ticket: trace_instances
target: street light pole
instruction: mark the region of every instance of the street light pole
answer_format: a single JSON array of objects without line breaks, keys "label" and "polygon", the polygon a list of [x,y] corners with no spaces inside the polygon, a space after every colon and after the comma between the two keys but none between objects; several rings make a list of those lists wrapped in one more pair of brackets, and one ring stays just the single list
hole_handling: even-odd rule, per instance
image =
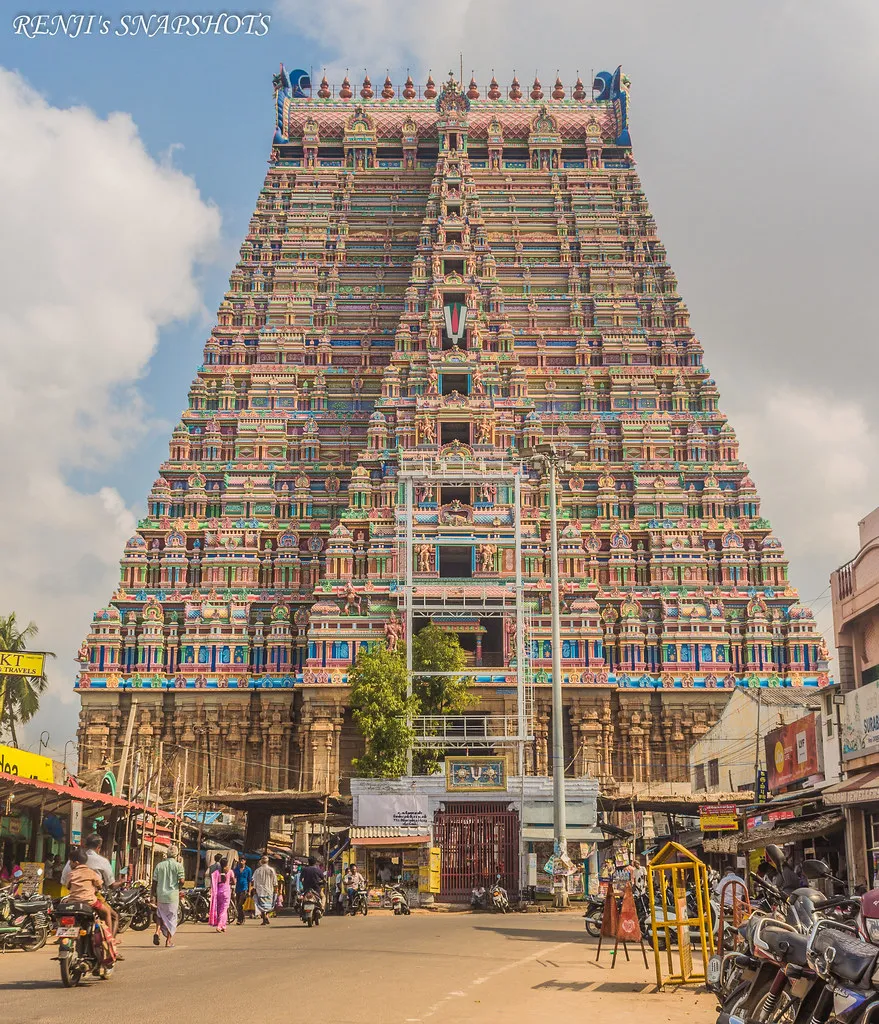
[{"label": "street light pole", "polygon": [[554,892],[555,904],[561,907],[568,906],[567,875],[566,799],[565,786],[564,734],[562,691],[560,609],[558,559],[558,536],[556,488],[559,454],[554,445],[538,448],[549,470],[551,630],[552,654],[552,715],[553,737],[552,747],[554,831],[554,855],[564,866],[562,886]]}]

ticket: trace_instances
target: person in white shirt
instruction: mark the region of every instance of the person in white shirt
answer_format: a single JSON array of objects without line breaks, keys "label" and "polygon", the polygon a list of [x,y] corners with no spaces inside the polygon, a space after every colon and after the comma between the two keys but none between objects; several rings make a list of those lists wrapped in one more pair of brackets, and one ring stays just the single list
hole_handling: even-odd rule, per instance
[{"label": "person in white shirt", "polygon": [[[84,847],[87,853],[86,866],[100,875],[103,881],[103,888],[115,887],[115,877],[111,864],[101,853],[102,838],[98,833],[93,833],[85,839]],[[62,871],[60,880],[62,885],[66,886],[74,865],[68,860]],[[112,919],[112,932],[115,937],[118,927],[118,913],[107,905]]]},{"label": "person in white shirt", "polygon": [[355,893],[364,888],[366,883],[364,878],[358,869],[356,863],[353,863],[348,866],[344,880],[348,903],[349,911],[351,906]]},{"label": "person in white shirt", "polygon": [[268,915],[274,910],[277,886],[277,873],[270,865],[268,856],[263,856],[260,861],[260,865],[253,874],[252,881],[255,905],[262,918],[262,926],[270,923]]},{"label": "person in white shirt", "polygon": [[729,863],[724,874],[718,881],[715,890],[719,899],[722,895],[725,908],[732,908],[737,898],[740,902],[746,898],[748,893],[747,886],[744,880],[737,872],[734,864]]}]

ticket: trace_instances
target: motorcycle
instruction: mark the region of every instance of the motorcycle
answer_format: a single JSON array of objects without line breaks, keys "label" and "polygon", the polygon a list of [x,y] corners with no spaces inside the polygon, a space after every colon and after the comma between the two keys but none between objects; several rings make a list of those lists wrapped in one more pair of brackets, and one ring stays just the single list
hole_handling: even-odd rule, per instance
[{"label": "motorcycle", "polygon": [[152,925],[155,909],[150,897],[149,886],[143,882],[137,882],[133,886],[123,889],[111,888],[104,893],[103,897],[105,901],[117,914],[119,919],[118,931],[121,932],[130,927],[135,931],[145,931]]},{"label": "motorcycle", "polygon": [[58,955],[55,959],[59,962],[62,985],[66,987],[77,987],[88,973],[107,981],[111,977],[116,958],[115,944],[102,925],[91,905],[85,902],[67,899],[61,902],[52,914],[55,925],[55,935],[59,940]]},{"label": "motorcycle", "polygon": [[407,898],[401,884],[400,882],[385,886],[385,894],[390,900],[393,912],[397,916],[403,915],[407,917],[411,913]]},{"label": "motorcycle", "polygon": [[196,887],[182,890],[180,896],[180,905],[184,910],[184,919],[205,923],[208,921],[210,909],[210,897],[208,891],[203,887]]},{"label": "motorcycle", "polygon": [[302,898],[301,911],[301,919],[309,928],[320,924],[321,917],[323,916],[323,910],[321,898],[319,894],[313,890],[305,893]]},{"label": "motorcycle", "polygon": [[18,885],[14,885],[0,891],[0,950],[13,949],[21,949],[27,951],[36,951],[45,945],[48,937],[49,917],[52,911],[52,901],[49,897],[36,894],[17,894]]},{"label": "motorcycle", "polygon": [[368,910],[368,893],[366,889],[360,889],[351,893],[348,905],[348,913],[354,917],[359,913],[366,917]]},{"label": "motorcycle", "polygon": [[490,910],[506,914],[510,906],[506,891],[500,884],[500,876],[498,875],[494,883],[489,887],[480,886],[471,890],[471,907],[475,909]]},{"label": "motorcycle", "polygon": [[586,905],[586,909],[584,913],[585,927],[588,934],[593,937],[599,937],[604,913],[604,898],[596,895],[588,895],[585,900]]}]

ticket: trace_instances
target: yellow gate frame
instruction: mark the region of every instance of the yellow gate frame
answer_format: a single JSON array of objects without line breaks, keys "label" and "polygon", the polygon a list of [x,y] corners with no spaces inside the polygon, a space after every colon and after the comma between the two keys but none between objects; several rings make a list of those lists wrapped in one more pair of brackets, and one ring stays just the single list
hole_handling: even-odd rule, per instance
[{"label": "yellow gate frame", "polygon": [[[658,989],[666,984],[692,984],[705,982],[708,960],[714,952],[714,937],[711,925],[707,866],[679,843],[668,842],[648,864],[648,894],[651,905],[651,928]],[[694,971],[690,933],[691,928],[698,928],[702,959],[702,971]],[[687,908],[686,891],[689,878],[694,882],[697,908],[695,917],[691,917]],[[668,973],[663,980],[659,940],[659,930],[663,929],[668,965]],[[679,957],[679,970],[675,972],[673,956],[672,932],[675,936]]]}]

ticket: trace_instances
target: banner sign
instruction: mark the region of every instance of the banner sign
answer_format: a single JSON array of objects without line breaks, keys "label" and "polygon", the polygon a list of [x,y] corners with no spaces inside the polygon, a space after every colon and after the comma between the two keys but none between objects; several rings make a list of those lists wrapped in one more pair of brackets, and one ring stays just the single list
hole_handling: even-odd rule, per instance
[{"label": "banner sign", "polygon": [[70,844],[78,846],[82,843],[82,831],[83,803],[79,800],[71,800],[70,805]]},{"label": "banner sign", "polygon": [[822,769],[821,746],[818,741],[819,731],[817,716],[812,713],[765,735],[766,760],[769,774],[769,787],[773,791],[820,773]]},{"label": "banner sign", "polygon": [[43,675],[45,655],[41,653],[13,652],[0,651],[0,676],[5,675],[23,676],[39,678]]},{"label": "banner sign", "polygon": [[879,749],[879,680],[850,691],[845,696],[843,732],[843,756],[845,760],[862,757]]},{"label": "banner sign", "polygon": [[25,778],[35,779],[52,783],[54,779],[53,763],[50,758],[34,754],[4,745],[0,745],[0,772]]},{"label": "banner sign", "polygon": [[429,833],[430,825],[427,796],[409,795],[385,795],[363,794],[357,797],[357,826],[375,826],[396,827],[410,829],[423,829],[425,834]]},{"label": "banner sign", "polygon": [[700,830],[704,832],[709,831],[738,831],[739,825],[736,804],[718,804],[716,805],[703,805],[699,807]]}]

